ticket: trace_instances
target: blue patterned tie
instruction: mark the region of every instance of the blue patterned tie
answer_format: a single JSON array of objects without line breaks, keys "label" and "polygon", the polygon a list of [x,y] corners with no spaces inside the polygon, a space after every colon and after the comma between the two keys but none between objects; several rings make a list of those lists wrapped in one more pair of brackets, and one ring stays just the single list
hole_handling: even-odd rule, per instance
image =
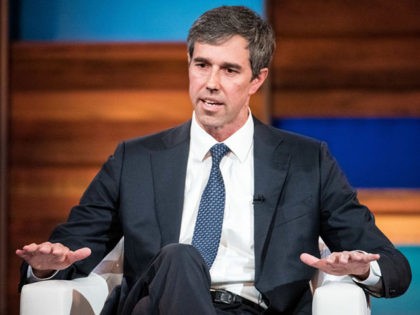
[{"label": "blue patterned tie", "polygon": [[211,148],[210,150],[212,157],[212,165],[208,182],[203,192],[200,203],[194,232],[193,236],[192,245],[196,247],[200,252],[209,268],[211,267],[217,254],[220,240],[223,221],[223,217],[225,204],[225,188],[223,178],[219,166],[221,160],[230,150],[224,143],[218,143]]}]

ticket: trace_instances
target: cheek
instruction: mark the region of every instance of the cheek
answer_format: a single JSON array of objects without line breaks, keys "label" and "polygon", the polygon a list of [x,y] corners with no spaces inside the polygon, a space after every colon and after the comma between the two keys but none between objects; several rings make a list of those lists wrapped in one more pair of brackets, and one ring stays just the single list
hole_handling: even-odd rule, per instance
[{"label": "cheek", "polygon": [[201,76],[194,74],[190,73],[189,76],[189,84],[190,90],[195,90],[199,88],[203,84],[203,80]]},{"label": "cheek", "polygon": [[195,91],[197,91],[197,83],[195,79],[194,81],[194,79],[190,77],[189,84],[189,90],[190,94],[194,94]]},{"label": "cheek", "polygon": [[240,83],[234,83],[236,84],[231,84],[229,88],[230,94],[237,99],[242,99],[240,100],[246,99],[249,95],[249,86],[248,84]]}]

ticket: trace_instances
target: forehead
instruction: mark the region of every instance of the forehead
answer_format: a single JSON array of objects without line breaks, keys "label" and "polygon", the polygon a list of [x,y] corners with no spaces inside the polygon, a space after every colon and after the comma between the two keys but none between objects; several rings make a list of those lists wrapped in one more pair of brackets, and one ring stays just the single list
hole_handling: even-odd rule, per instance
[{"label": "forehead", "polygon": [[237,35],[217,43],[212,44],[208,43],[200,42],[199,41],[194,44],[194,50],[192,58],[205,58],[211,60],[221,60],[224,62],[238,62],[236,63],[245,62],[249,62],[249,55],[248,43],[246,39],[241,36]]}]

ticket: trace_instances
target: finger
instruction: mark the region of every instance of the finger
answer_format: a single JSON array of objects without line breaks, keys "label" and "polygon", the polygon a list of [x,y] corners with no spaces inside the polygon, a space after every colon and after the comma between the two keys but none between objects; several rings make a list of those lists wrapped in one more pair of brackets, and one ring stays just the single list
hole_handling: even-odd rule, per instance
[{"label": "finger", "polygon": [[24,250],[18,249],[15,251],[16,255],[25,260],[28,260],[26,259],[30,257],[28,256],[32,256]]},{"label": "finger", "polygon": [[380,258],[380,254],[370,254],[370,261],[378,261]]},{"label": "finger", "polygon": [[22,249],[18,249],[16,250],[16,254],[20,257],[26,260],[30,258],[36,254],[38,252],[40,245],[35,243],[31,243],[22,247]]},{"label": "finger", "polygon": [[353,256],[350,258],[356,261],[364,262],[368,263],[374,261],[379,260],[380,256],[379,254],[373,254],[357,252],[351,255]]},{"label": "finger", "polygon": [[340,252],[334,252],[332,253],[325,258],[326,262],[331,265],[335,264],[339,262],[339,258],[341,254]]},{"label": "finger", "polygon": [[70,251],[70,249],[69,248],[65,246],[60,243],[54,243],[51,249],[51,254],[58,257],[65,257]]},{"label": "finger", "polygon": [[301,261],[308,265],[312,267],[328,273],[334,273],[334,264],[330,264],[326,259],[320,259],[312,255],[306,253],[302,253],[300,257]]},{"label": "finger", "polygon": [[334,252],[327,257],[327,262],[332,265],[335,264],[346,264],[350,262],[351,261],[356,261],[360,260],[361,256],[357,256],[360,254],[364,254],[363,253],[355,251],[349,252],[351,251],[344,251],[342,252]]},{"label": "finger", "polygon": [[49,243],[50,242],[46,242],[39,245],[37,251],[42,254],[47,255],[47,254],[51,254],[53,250],[53,244]]},{"label": "finger", "polygon": [[32,253],[38,250],[39,246],[39,245],[35,243],[31,243],[31,244],[26,245],[22,247],[22,250],[28,253]]},{"label": "finger", "polygon": [[356,252],[351,252],[350,256],[350,260],[353,262],[360,263],[368,263],[370,262],[370,258],[369,258],[368,254],[360,252],[354,251]]},{"label": "finger", "polygon": [[350,253],[345,251],[341,253],[338,257],[338,263],[343,264],[347,264],[349,261],[350,257]]}]

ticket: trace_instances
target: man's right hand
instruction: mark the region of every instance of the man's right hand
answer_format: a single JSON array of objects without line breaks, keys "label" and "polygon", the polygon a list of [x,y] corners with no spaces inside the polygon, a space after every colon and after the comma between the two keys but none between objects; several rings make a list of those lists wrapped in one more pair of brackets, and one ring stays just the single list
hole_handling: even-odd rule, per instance
[{"label": "man's right hand", "polygon": [[77,261],[87,258],[91,254],[91,250],[86,247],[73,251],[60,243],[55,243],[45,242],[40,244],[33,243],[25,246],[21,249],[16,249],[16,254],[27,262],[32,267],[34,275],[40,278],[44,278],[52,275],[57,270],[61,270],[65,269]]}]

